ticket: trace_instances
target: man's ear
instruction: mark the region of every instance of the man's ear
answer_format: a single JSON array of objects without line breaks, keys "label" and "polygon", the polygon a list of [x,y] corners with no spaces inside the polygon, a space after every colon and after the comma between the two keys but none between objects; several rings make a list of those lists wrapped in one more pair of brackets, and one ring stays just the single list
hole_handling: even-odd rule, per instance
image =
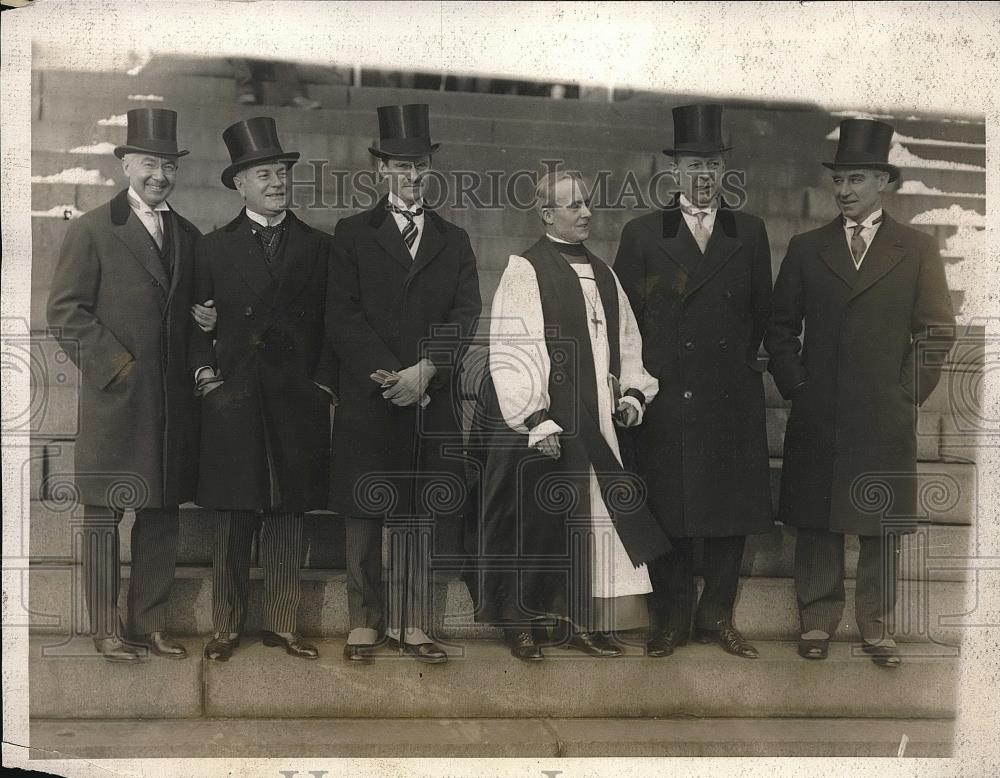
[{"label": "man's ear", "polygon": [[542,219],[544,223],[550,225],[554,222],[554,218],[552,214],[552,209],[547,207],[543,207],[540,211]]},{"label": "man's ear", "polygon": [[879,179],[878,191],[881,192],[885,191],[888,186],[890,174],[886,171],[878,171]]}]

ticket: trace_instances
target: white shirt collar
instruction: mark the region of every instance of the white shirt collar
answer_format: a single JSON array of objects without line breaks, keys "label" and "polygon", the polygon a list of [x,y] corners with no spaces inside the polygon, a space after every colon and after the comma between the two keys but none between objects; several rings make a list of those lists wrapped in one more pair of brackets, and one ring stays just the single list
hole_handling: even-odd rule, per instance
[{"label": "white shirt collar", "polygon": [[[859,224],[861,224],[863,229],[871,229],[876,227],[879,225],[874,224],[875,220],[882,218],[883,212],[883,208],[878,208]],[[844,219],[845,228],[851,229],[860,223],[853,220],[852,220],[845,216]]]},{"label": "white shirt collar", "polygon": [[422,200],[419,200],[410,205],[406,204],[400,197],[391,191],[388,194],[388,199],[390,203],[401,209],[413,211],[423,208]]},{"label": "white shirt collar", "polygon": [[546,232],[546,237],[552,241],[558,243],[570,245],[581,245],[581,242],[573,242],[562,239],[555,236],[550,233]]},{"label": "white shirt collar", "polygon": [[687,198],[685,194],[680,194],[680,203],[685,213],[704,212],[712,216],[718,208],[718,201],[716,197],[706,206],[697,207]]},{"label": "white shirt collar", "polygon": [[131,208],[138,213],[147,213],[155,211],[169,211],[170,208],[165,200],[155,206],[151,206],[144,201],[137,193],[131,185],[128,190],[128,200]]},{"label": "white shirt collar", "polygon": [[275,226],[283,221],[287,213],[287,210],[283,210],[278,216],[273,217],[269,217],[259,214],[247,207],[246,210],[247,217],[254,222],[263,226]]}]

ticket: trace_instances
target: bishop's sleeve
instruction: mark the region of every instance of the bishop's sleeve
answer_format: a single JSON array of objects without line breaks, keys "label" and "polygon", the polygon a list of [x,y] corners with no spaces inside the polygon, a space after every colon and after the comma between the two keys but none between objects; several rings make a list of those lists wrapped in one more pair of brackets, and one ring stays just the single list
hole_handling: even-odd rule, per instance
[{"label": "bishop's sleeve", "polygon": [[659,381],[645,370],[642,359],[642,339],[635,316],[619,279],[615,276],[618,295],[619,319],[620,363],[620,386],[624,400],[633,402],[639,412],[639,421],[641,422],[645,406],[653,400],[658,393]]},{"label": "bishop's sleeve", "polygon": [[550,434],[563,431],[560,425],[546,417],[550,401],[548,390],[550,364],[544,333],[544,317],[534,270],[528,261],[512,254],[492,302],[490,332],[490,372],[496,391],[501,412],[508,426],[518,432],[528,434],[531,447]]}]

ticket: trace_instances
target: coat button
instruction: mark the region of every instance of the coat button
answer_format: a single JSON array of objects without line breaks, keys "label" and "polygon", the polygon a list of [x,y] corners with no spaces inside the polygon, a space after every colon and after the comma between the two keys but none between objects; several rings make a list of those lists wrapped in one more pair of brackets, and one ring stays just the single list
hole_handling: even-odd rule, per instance
[{"label": "coat button", "polygon": [[725,298],[730,300],[733,296],[733,295],[732,291],[728,290],[724,293]]},{"label": "coat button", "polygon": [[684,344],[685,349],[689,351],[693,351],[694,349],[694,343],[690,341],[689,341]]},{"label": "coat button", "polygon": [[720,339],[718,344],[719,346],[722,350],[726,350],[728,348],[728,344],[725,338],[721,339]]},{"label": "coat button", "polygon": [[304,310],[300,310],[298,313],[299,318],[304,318],[305,314],[305,312]]},{"label": "coat button", "polygon": [[253,315],[253,309],[250,305],[245,308],[244,314],[247,318]]},{"label": "coat button", "polygon": [[693,392],[690,390],[685,390],[683,393],[683,398],[687,400],[691,399],[693,396]]}]

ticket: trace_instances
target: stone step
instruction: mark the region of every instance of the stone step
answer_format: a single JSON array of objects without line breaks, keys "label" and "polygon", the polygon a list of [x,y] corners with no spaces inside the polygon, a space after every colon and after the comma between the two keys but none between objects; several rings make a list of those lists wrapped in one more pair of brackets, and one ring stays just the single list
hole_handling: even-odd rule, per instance
[{"label": "stone step", "polygon": [[[817,662],[799,658],[793,643],[761,643],[758,660],[737,659],[715,646],[691,645],[665,659],[651,660],[633,646],[619,659],[594,659],[566,649],[547,649],[548,660],[528,666],[511,657],[506,647],[486,640],[449,648],[450,662],[430,667],[384,649],[371,667],[352,667],[342,659],[343,640],[319,640],[319,661],[300,661],[251,639],[244,642],[231,660],[222,664],[201,659],[202,640],[185,640],[190,657],[179,661],[154,657],[136,666],[113,665],[98,658],[87,638],[61,643],[36,635],[30,640],[30,712],[38,719],[129,718],[419,718],[444,716],[462,718],[564,717],[583,718],[715,717],[888,718],[938,719],[954,717],[959,666],[957,656],[944,657],[931,646],[907,646],[903,665],[894,671],[878,667],[850,644],[833,644],[828,660]],[[145,694],[135,694],[140,683]]]},{"label": "stone step", "polygon": [[955,724],[951,719],[862,719],[728,718],[553,718],[299,719],[216,719],[136,721],[66,719],[32,719],[30,726],[31,759],[40,761],[50,759],[211,758],[257,758],[294,756],[308,758],[665,757],[897,757],[905,736],[905,757],[939,758],[951,756]]},{"label": "stone step", "polygon": [[[979,585],[974,579],[971,583],[939,581],[900,581],[896,637],[903,642],[954,645],[960,642],[965,616],[976,611]],[[77,568],[70,564],[38,563],[21,575],[30,578],[30,614],[22,614],[34,633],[85,634],[85,612]],[[800,633],[793,581],[789,578],[743,577],[734,615],[735,624],[751,640],[794,640]],[[346,573],[332,570],[305,570],[300,574],[302,596],[297,625],[302,634],[313,636],[345,636],[349,630],[346,595]],[[436,636],[457,641],[499,636],[497,629],[475,622],[472,600],[467,586],[452,574],[438,571],[433,576],[431,615]],[[178,567],[167,613],[168,628],[179,635],[207,635],[213,632],[211,617],[211,570],[206,567]],[[251,596],[246,629],[249,635],[260,631],[263,578],[260,568],[251,569]],[[847,580],[845,612],[834,639],[859,640],[854,614],[854,581]],[[124,565],[121,603],[125,604],[130,570]]]},{"label": "stone step", "polygon": [[[967,462],[917,462],[918,494],[922,495],[921,518],[932,523],[955,524],[973,524],[978,510],[977,467]],[[29,493],[32,499],[65,500],[54,493],[72,480],[74,469],[73,451],[74,443],[70,440],[45,441],[38,438],[40,460],[30,471]],[[780,493],[781,458],[770,458],[770,466],[772,501],[775,511]],[[72,504],[59,506],[58,510],[63,511],[71,508]]]},{"label": "stone step", "polygon": [[[373,110],[377,106],[391,103],[430,102],[435,115],[486,115],[504,118],[519,116],[534,120],[562,115],[565,121],[591,121],[597,123],[619,123],[652,127],[670,127],[669,110],[671,105],[699,100],[697,96],[657,92],[653,100],[619,100],[615,102],[575,100],[554,101],[547,98],[416,89],[363,86],[347,86],[350,80],[343,64],[335,73],[331,68],[300,64],[297,69],[311,96],[322,101],[325,107]],[[162,105],[176,109],[181,106],[230,102],[235,105],[235,87],[227,64],[219,60],[187,60],[158,55],[137,75],[132,77],[122,73],[84,73],[45,68],[33,70],[38,93],[76,100],[82,92],[100,98],[122,99],[131,94],[155,94],[166,98]],[[981,144],[985,142],[985,122],[975,116],[957,123],[950,116],[922,116],[900,115],[889,120],[900,132],[913,137],[927,137]],[[780,110],[797,118],[816,119],[832,130],[843,117],[803,105],[787,105]],[[728,101],[727,117],[767,104]],[[263,81],[264,101],[276,98],[273,82]],[[365,77],[375,72],[365,68]],[[134,106],[151,104],[135,101]]]},{"label": "stone step", "polygon": [[[921,528],[920,532],[903,537],[901,545],[903,560],[901,576],[913,580],[967,580],[967,571],[957,569],[957,560],[976,555],[975,527],[933,524]],[[51,564],[74,561],[73,538],[81,524],[80,510],[55,504],[50,501],[31,501],[30,556],[32,562]],[[342,517],[329,513],[312,513],[305,516],[303,568],[314,570],[343,569],[345,565],[345,531]],[[787,578],[792,576],[795,538],[794,530],[777,524],[771,533],[749,537],[741,571],[744,576]],[[200,508],[190,503],[182,507],[178,548],[178,564],[182,566],[210,565],[218,511]],[[462,529],[457,519],[441,519],[435,529],[437,547],[442,554],[448,549],[461,547]],[[857,536],[846,536],[845,574],[854,579],[859,548]],[[122,562],[130,562],[130,535],[135,516],[128,512],[120,525]]]}]

